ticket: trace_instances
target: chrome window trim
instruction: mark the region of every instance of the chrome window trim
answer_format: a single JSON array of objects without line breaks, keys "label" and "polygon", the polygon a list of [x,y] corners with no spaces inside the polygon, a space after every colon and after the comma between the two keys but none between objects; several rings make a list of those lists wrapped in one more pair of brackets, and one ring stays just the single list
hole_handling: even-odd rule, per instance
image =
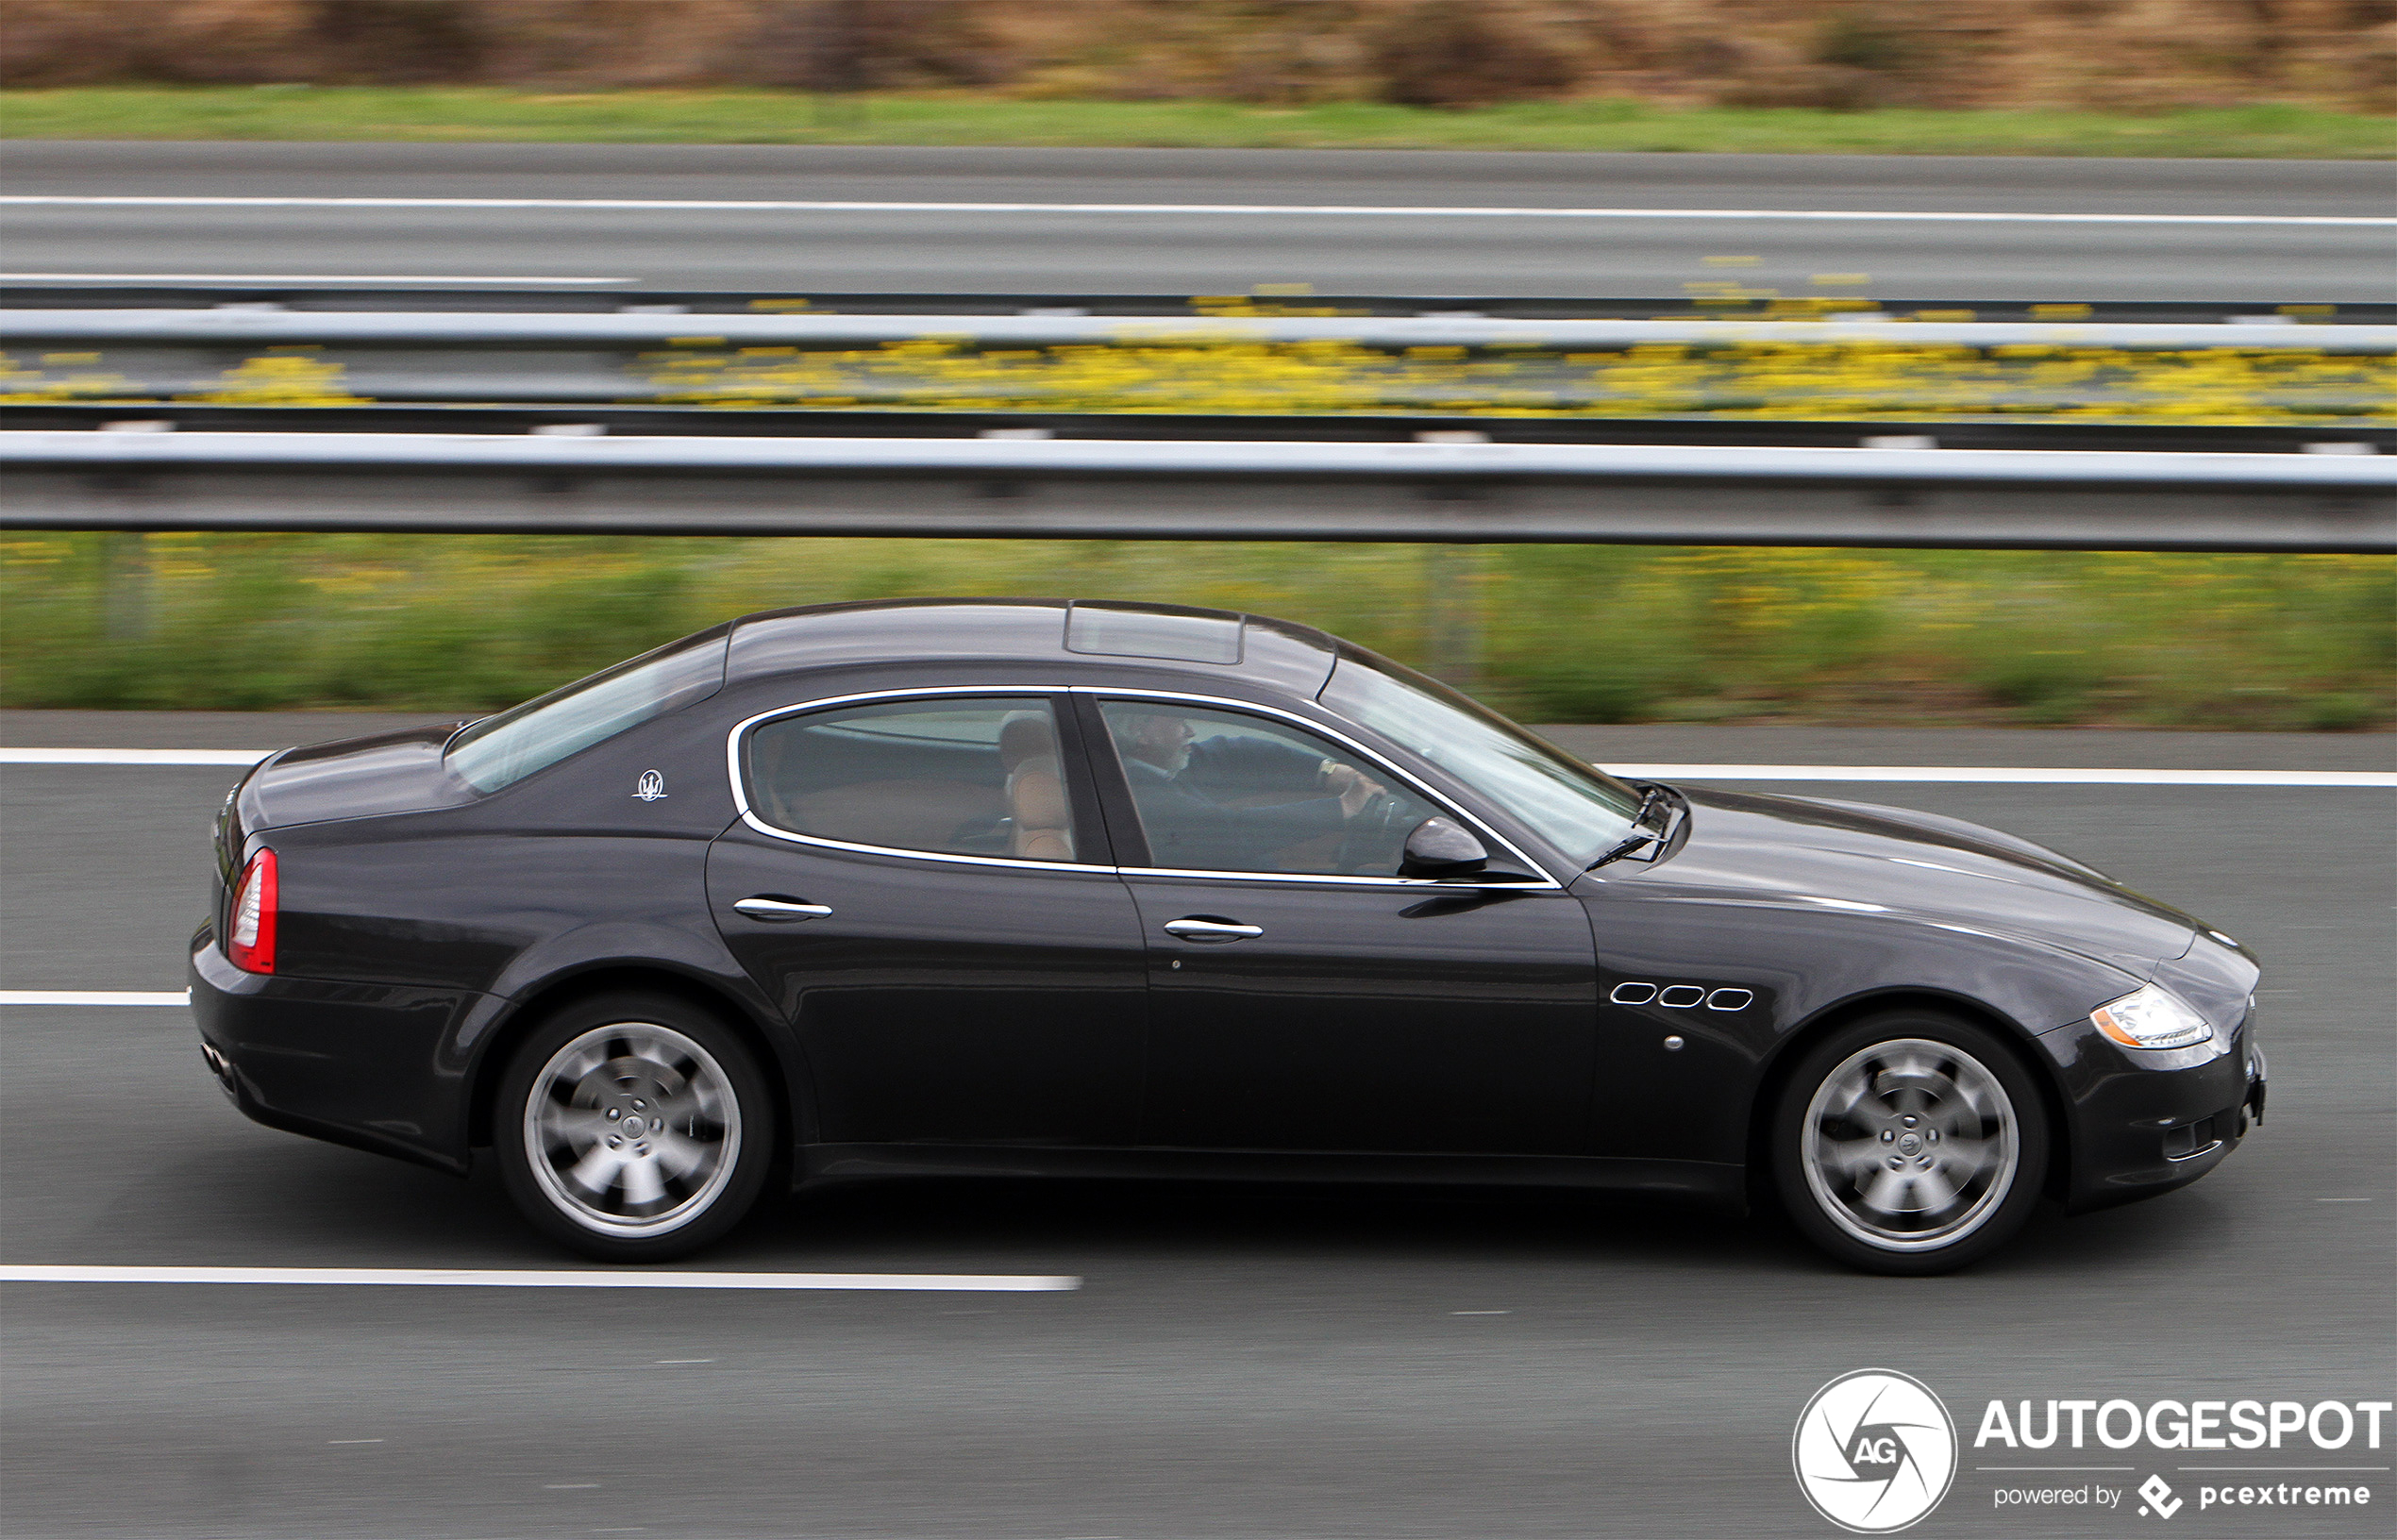
[{"label": "chrome window trim", "polygon": [[1527,893],[1560,894],[1564,888],[1551,880],[1509,882],[1329,874],[1213,871],[1204,869],[1137,867],[1126,866],[1113,869],[1124,877],[1206,879],[1266,882],[1295,882],[1346,886],[1376,886],[1452,892]]},{"label": "chrome window trim", "polygon": [[937,697],[1038,696],[1046,701],[1065,693],[1060,685],[996,686],[967,685],[878,691],[825,697],[760,712],[736,724],[727,735],[727,766],[731,794],[741,823],[766,836],[803,845],[843,852],[951,863],[1037,871],[1115,875],[1115,866],[1075,862],[1048,862],[960,854],[869,845],[799,833],[771,825],[754,812],[746,795],[741,761],[742,737],[755,727],[779,718],[850,704],[897,699]]},{"label": "chrome window trim", "polygon": [[[1501,834],[1341,730],[1285,709],[1248,700],[1189,693],[1093,685],[1029,683],[920,687],[847,694],[804,701],[756,713],[734,725],[727,734],[727,778],[740,822],[761,834],[798,845],[850,853],[1033,871],[1293,883],[1350,887],[1393,887],[1446,891],[1564,892],[1565,885]],[[1513,856],[1539,879],[1528,882],[1487,882],[1332,874],[1219,872],[1182,868],[1134,867],[964,855],[846,842],[782,829],[757,816],[746,797],[741,761],[741,740],[752,728],[775,719],[849,704],[914,698],[1035,695],[1045,697],[1073,695],[1176,701],[1278,717],[1339,743]]]}]

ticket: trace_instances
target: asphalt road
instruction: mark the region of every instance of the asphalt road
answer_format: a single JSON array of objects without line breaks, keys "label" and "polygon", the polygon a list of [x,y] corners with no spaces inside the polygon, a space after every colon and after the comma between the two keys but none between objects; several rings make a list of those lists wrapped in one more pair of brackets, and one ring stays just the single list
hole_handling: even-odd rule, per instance
[{"label": "asphalt road", "polygon": [[[1963,1471],[1924,1536],[2085,1534],[2147,1528],[2133,1498],[2112,1514],[1993,1512],[1999,1482],[1969,1440],[1986,1398],[2388,1399],[2397,1384],[2397,1028],[2387,1006],[2397,979],[2397,823],[2388,791],[1909,784],[1817,789],[1979,818],[2053,844],[2202,912],[2267,957],[2262,1035],[2274,1067],[2271,1124],[2209,1179],[2177,1195],[2098,1216],[2042,1215],[2009,1251],[1960,1278],[1895,1281],[1840,1272],[1767,1227],[1577,1196],[921,1181],[852,1187],[779,1204],[696,1266],[753,1269],[1077,1273],[1080,1292],[1039,1295],[696,1294],[454,1289],[7,1284],[4,1529],[11,1536],[742,1536],[962,1539],[1828,1535],[1789,1476],[1790,1427],[1815,1387],[1847,1369],[1886,1365],[1927,1380],[1965,1427]],[[222,1101],[175,1009],[10,1008],[0,1017],[7,1263],[544,1267],[573,1264],[528,1237],[496,1190],[249,1126]],[[229,770],[9,766],[0,777],[6,846],[0,988],[170,988],[201,888],[203,830]],[[1983,735],[1924,742],[1752,733],[1702,758],[1900,762],[1994,762],[2138,763],[2132,735]],[[2383,1514],[2202,1514],[2192,1501],[2172,1532],[2377,1535]],[[2328,768],[2388,761],[2387,739],[2255,739],[2248,762]],[[2395,1464],[2387,1450],[2255,1456],[2277,1464]],[[2106,1481],[2202,1479],[2147,1462]],[[2397,1501],[2386,1470],[2353,1479]]]},{"label": "asphalt road", "polygon": [[[2182,299],[2329,302],[2397,298],[2387,226],[1900,222],[1159,213],[30,205],[8,209],[8,271],[50,273],[612,278],[633,286],[763,290],[1210,293],[1303,282],[1322,293],[1651,295],[1724,278],[1790,293],[1863,292],[1882,298]],[[1820,156],[744,146],[14,142],[8,148],[5,192],[24,195],[1022,202],[2378,217],[2397,211],[2397,168],[2389,163]],[[1868,284],[1815,285],[1822,274],[1868,275]],[[1710,266],[1707,258],[1757,258],[1753,265]]]}]

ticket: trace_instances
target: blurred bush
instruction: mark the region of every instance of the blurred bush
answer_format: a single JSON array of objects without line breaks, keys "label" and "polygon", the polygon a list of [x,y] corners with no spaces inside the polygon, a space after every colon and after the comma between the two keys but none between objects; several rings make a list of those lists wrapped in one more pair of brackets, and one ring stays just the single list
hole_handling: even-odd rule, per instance
[{"label": "blurred bush", "polygon": [[761,84],[816,90],[999,88],[1029,96],[1145,99],[1189,97],[1273,102],[1370,100],[1455,106],[1530,98],[1623,97],[1668,105],[2084,107],[2140,110],[2286,102],[2397,111],[2397,7],[2389,0],[9,0],[0,8],[0,84],[57,87],[123,82],[483,84],[565,90]]},{"label": "blurred bush", "polygon": [[1380,83],[1382,99],[1411,106],[1457,108],[1559,95],[1574,83],[1576,72],[1567,57],[1499,8],[1459,4],[1454,0],[1424,0],[1383,18],[1369,35],[1368,61]]},{"label": "blurred bush", "polygon": [[959,594],[1107,596],[1249,610],[1316,624],[1435,669],[1431,584],[1460,584],[1481,618],[1477,691],[1527,719],[1581,722],[1805,720],[1871,724],[2097,724],[2288,729],[2385,728],[2397,724],[2397,562],[2385,558],[1525,545],[1467,548],[1465,564],[1407,545],[801,539],[52,534],[0,542],[0,702],[9,706],[259,709],[312,705],[474,711],[503,706],[727,616],[780,605]]}]

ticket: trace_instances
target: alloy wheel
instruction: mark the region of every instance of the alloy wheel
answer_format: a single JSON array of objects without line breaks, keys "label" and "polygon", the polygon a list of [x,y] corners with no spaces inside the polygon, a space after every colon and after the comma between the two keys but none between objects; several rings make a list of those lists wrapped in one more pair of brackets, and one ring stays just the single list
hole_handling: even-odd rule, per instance
[{"label": "alloy wheel", "polygon": [[730,1180],[741,1152],[742,1122],[738,1096],[725,1069],[704,1046],[678,1030],[652,1023],[624,1022],[585,1030],[560,1047],[536,1074],[525,1104],[522,1134],[527,1163],[545,1196],[562,1215],[595,1234],[627,1239],[662,1235],[704,1214]]},{"label": "alloy wheel", "polygon": [[1997,1078],[1978,1059],[1951,1044],[1919,1038],[1903,1038],[1872,1045],[1847,1057],[1823,1079],[1808,1105],[1799,1133],[1804,1180],[1821,1211],[1843,1230],[1869,1246],[1889,1251],[1924,1251],[1953,1246],[1986,1224],[2003,1206],[2020,1170],[2022,1135],[2012,1101]]}]

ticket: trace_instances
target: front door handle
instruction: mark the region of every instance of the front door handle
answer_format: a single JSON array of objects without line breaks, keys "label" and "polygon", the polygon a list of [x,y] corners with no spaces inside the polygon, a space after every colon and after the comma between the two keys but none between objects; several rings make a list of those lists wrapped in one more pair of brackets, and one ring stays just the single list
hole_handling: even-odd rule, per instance
[{"label": "front door handle", "polygon": [[743,915],[763,922],[776,923],[791,923],[830,916],[833,912],[829,906],[764,896],[754,896],[734,902],[732,907]]},{"label": "front door handle", "polygon": [[1163,930],[1176,938],[1198,944],[1220,945],[1261,936],[1265,932],[1261,927],[1198,917],[1188,917],[1164,924]]}]

